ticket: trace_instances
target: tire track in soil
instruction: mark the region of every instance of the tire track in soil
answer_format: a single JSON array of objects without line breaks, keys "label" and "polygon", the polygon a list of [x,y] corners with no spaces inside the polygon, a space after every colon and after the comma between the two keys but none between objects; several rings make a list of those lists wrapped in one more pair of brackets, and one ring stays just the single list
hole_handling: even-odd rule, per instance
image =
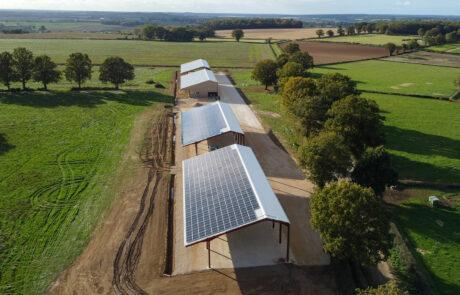
[{"label": "tire track in soil", "polygon": [[134,294],[148,294],[136,282],[135,273],[142,252],[143,240],[149,222],[154,212],[154,205],[155,197],[158,192],[158,188],[161,187],[163,182],[167,183],[169,171],[168,154],[169,118],[168,113],[170,112],[165,111],[154,120],[150,129],[147,133],[143,149],[140,156],[143,164],[149,167],[147,182],[140,200],[138,211],[133,222],[120,245],[114,260],[114,265],[112,285],[116,293],[125,295]]}]

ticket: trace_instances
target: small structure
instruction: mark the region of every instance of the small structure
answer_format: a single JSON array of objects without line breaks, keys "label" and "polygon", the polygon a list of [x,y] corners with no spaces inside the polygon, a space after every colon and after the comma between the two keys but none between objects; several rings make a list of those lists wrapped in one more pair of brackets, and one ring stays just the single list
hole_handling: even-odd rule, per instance
[{"label": "small structure", "polygon": [[198,143],[205,140],[221,135],[229,133],[233,134],[237,144],[244,144],[244,133],[235,116],[231,108],[227,103],[219,102],[215,102],[210,104],[189,110],[181,113],[181,129],[182,145],[186,146],[191,144],[195,144],[196,152]]},{"label": "small structure", "polygon": [[195,72],[190,73],[186,75],[181,76],[181,80],[180,85],[182,90],[188,91],[189,97],[194,98],[201,98],[218,97],[218,83],[216,78],[213,72],[207,69],[203,69]]},{"label": "small structure", "polygon": [[429,202],[432,207],[437,207],[439,203],[439,198],[435,196],[429,196]]},{"label": "small structure", "polygon": [[211,268],[210,253],[210,242],[220,236],[261,222],[270,221],[273,229],[276,221],[279,225],[279,243],[281,243],[281,234],[283,225],[287,226],[287,242],[286,261],[289,262],[289,247],[290,223],[278,199],[274,193],[266,177],[251,148],[235,144],[182,161],[183,172],[184,220],[184,243],[186,247],[205,241],[208,252],[208,267]]},{"label": "small structure", "polygon": [[206,69],[210,70],[210,67],[207,61],[203,59],[198,59],[193,61],[192,61],[181,65],[181,75],[184,75],[192,72],[198,70],[202,69]]}]

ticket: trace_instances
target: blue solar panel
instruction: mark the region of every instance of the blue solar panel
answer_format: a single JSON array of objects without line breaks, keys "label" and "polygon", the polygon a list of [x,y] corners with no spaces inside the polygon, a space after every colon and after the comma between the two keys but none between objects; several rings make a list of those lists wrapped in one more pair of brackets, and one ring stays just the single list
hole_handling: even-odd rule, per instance
[{"label": "blue solar panel", "polygon": [[225,121],[219,106],[216,102],[205,106],[181,113],[181,120],[182,142],[183,145],[188,145],[220,134],[229,130],[223,130],[228,128],[227,124]]},{"label": "blue solar panel", "polygon": [[259,220],[256,211],[261,209],[253,190],[244,166],[235,146],[230,146],[183,161],[185,241],[186,246],[192,244]]}]

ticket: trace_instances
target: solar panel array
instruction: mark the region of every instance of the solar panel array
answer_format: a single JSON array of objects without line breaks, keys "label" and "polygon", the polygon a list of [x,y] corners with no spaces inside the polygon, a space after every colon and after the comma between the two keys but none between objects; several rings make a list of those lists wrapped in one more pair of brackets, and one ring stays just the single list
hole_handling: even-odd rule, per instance
[{"label": "solar panel array", "polygon": [[185,244],[189,245],[259,220],[256,211],[261,209],[250,183],[241,159],[235,146],[230,146],[186,160],[183,165],[184,184],[184,209],[185,231]]},{"label": "solar panel array", "polygon": [[187,145],[221,134],[223,129],[228,127],[223,117],[220,109],[218,103],[214,103],[205,106],[181,113],[182,145]]}]

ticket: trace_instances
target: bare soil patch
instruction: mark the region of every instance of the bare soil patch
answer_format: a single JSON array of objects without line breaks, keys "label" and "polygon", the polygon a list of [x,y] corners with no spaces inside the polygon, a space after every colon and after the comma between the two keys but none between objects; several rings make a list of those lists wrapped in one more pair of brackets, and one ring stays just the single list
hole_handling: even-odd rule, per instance
[{"label": "bare soil patch", "polygon": [[[367,60],[368,59],[379,58],[389,55],[386,49],[381,47],[367,46],[362,45],[324,42],[295,42],[299,44],[302,51],[306,51],[313,57],[315,65],[319,65],[337,63],[351,61]],[[289,42],[284,42],[279,45],[283,49]]]},{"label": "bare soil patch", "polygon": [[[310,38],[317,38],[316,31],[319,29],[323,29],[326,33],[326,31],[331,29],[335,32],[337,28],[286,28],[284,29],[244,29],[244,38],[249,39],[265,39],[270,37],[274,39],[284,40],[288,39],[289,40],[301,39]],[[226,38],[232,38],[231,34],[233,30],[216,30],[216,36]]]},{"label": "bare soil patch", "polygon": [[460,56],[458,55],[447,54],[430,52],[424,51],[418,51],[410,53],[404,54],[383,58],[383,60],[389,61],[410,63],[440,66],[456,67],[460,67]]}]

